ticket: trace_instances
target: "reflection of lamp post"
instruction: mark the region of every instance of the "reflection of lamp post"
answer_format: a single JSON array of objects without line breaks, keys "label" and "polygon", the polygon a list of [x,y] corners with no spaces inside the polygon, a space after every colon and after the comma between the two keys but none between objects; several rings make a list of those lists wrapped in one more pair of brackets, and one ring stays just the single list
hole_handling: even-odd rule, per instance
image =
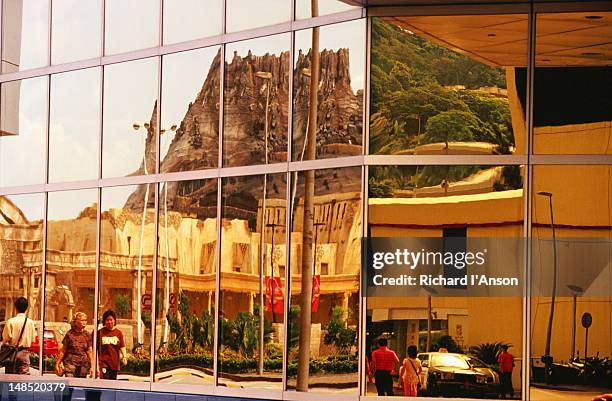
[{"label": "reflection of lamp post", "polygon": [[424,285],[420,286],[428,293],[428,305],[427,328],[427,337],[426,352],[430,352],[431,346],[432,322],[432,295],[439,293],[434,288]]},{"label": "reflection of lamp post", "polygon": [[573,310],[572,333],[572,345],[571,358],[574,358],[575,352],[575,348],[576,326],[577,300],[577,296],[582,294],[585,291],[580,287],[569,283],[566,287],[572,291],[573,299]]},{"label": "reflection of lamp post", "polygon": [[259,71],[255,73],[255,76],[267,81],[266,83],[267,89],[265,111],[265,125],[264,129],[265,149],[265,163],[268,164],[269,153],[268,150],[268,123],[269,103],[270,89],[272,76],[271,72]]},{"label": "reflection of lamp post", "polygon": [[[143,345],[142,334],[141,302],[142,294],[142,285],[141,281],[142,267],[142,258],[144,242],[144,238],[146,210],[149,193],[149,186],[147,183],[146,187],[143,205],[143,210],[141,224],[141,230],[139,244],[138,270],[137,273],[137,331],[138,345]],[[142,125],[146,129],[146,133],[142,140],[143,148],[143,161],[144,175],[148,174],[147,168],[146,149],[146,138],[149,132],[150,124],[146,122]],[[138,133],[141,127],[138,123],[133,123],[133,129]]]},{"label": "reflection of lamp post", "polygon": [[[164,335],[163,344],[167,344],[168,340],[169,330],[169,325],[167,316],[169,312],[170,304],[169,305],[170,291],[170,279],[169,256],[168,224],[167,197],[168,182],[164,182],[164,209],[165,223],[164,221],[165,229],[165,255],[166,253],[165,262],[166,273],[165,276],[165,303],[164,310],[165,314]],[[173,132],[177,129],[177,124],[172,124],[169,130]],[[169,131],[165,129],[160,129],[160,136]]]},{"label": "reflection of lamp post", "polygon": [[545,350],[545,354],[542,358],[544,363],[546,364],[545,375],[546,384],[550,382],[550,370],[553,362],[550,353],[550,347],[552,331],[552,326],[554,314],[556,291],[557,265],[556,244],[556,240],[553,211],[552,198],[553,194],[550,192],[540,191],[536,194],[540,196],[548,197],[549,201],[551,221],[551,226],[553,241],[553,270],[551,302],[551,306],[548,323]]},{"label": "reflection of lamp post", "polygon": [[271,279],[271,295],[270,297],[271,307],[272,323],[275,323],[274,304],[274,258],[275,248],[274,241],[275,231],[276,227],[282,226],[282,224],[278,224],[273,222],[266,224],[266,227],[272,228],[271,251],[270,257]]}]

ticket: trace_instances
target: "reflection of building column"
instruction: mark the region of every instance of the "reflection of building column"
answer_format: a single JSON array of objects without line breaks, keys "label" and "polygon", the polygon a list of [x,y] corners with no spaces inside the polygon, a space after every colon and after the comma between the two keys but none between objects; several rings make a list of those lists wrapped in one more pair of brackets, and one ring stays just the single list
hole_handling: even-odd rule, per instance
[{"label": "reflection of building column", "polygon": [[345,328],[348,324],[349,310],[349,302],[351,294],[350,292],[346,292],[343,294],[342,305],[343,311],[345,319],[344,324]]},{"label": "reflection of building column", "polygon": [[254,311],[255,297],[257,296],[257,294],[252,292],[250,293],[249,294],[249,313],[253,315]]},{"label": "reflection of building column", "polygon": [[213,292],[211,291],[207,291],[208,302],[207,303],[207,311],[210,313],[212,313],[212,306]]}]

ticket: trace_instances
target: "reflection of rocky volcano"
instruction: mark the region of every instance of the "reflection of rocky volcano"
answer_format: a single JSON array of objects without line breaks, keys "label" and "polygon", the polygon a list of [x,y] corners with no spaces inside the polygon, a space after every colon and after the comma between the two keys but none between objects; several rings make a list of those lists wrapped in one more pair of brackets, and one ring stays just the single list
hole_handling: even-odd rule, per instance
[{"label": "reflection of rocky volcano", "polygon": [[[268,105],[268,145],[270,162],[286,161],[288,123],[289,79],[289,52],[284,52],[278,55],[253,56],[250,51],[245,58],[235,54],[231,62],[226,64],[225,93],[224,150],[224,164],[230,166],[265,164],[266,101]],[[337,51],[327,50],[321,51],[321,71],[317,141],[319,153],[349,155],[360,151],[362,124],[362,93],[354,94],[350,85],[349,54],[346,48]],[[190,103],[165,156],[161,162],[161,173],[200,170],[218,166],[218,145],[220,78],[220,54],[214,60],[195,100]],[[309,54],[305,55],[300,52],[296,61],[296,73],[294,79],[294,115],[295,149],[299,149],[293,159],[299,160],[308,119],[309,77],[303,73],[310,65]],[[216,190],[213,181],[200,180],[188,183],[170,183],[168,187],[168,207],[172,210],[194,213],[205,205],[195,205],[203,199],[213,199]],[[142,184],[129,198],[125,206],[131,209],[141,210],[145,188]],[[255,203],[261,192],[261,188],[245,185],[241,191]],[[147,154],[153,154],[152,135],[147,136]],[[262,72],[272,74],[262,78]]]}]

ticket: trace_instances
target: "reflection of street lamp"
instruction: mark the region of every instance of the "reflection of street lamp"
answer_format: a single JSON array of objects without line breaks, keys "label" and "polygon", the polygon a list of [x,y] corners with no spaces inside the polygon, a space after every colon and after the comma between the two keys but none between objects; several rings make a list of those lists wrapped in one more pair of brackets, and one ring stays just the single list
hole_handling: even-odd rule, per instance
[{"label": "reflection of street lamp", "polygon": [[430,352],[431,346],[432,322],[432,295],[437,295],[438,291],[431,287],[424,285],[420,286],[428,293],[428,304],[427,337],[426,352]]},{"label": "reflection of street lamp", "polygon": [[545,355],[541,358],[546,365],[545,374],[545,379],[546,383],[550,383],[550,370],[553,362],[550,353],[550,347],[552,331],[552,326],[554,314],[556,291],[557,265],[556,244],[556,240],[553,211],[552,198],[553,194],[550,192],[540,191],[536,193],[540,196],[548,197],[549,201],[551,221],[551,226],[553,241],[553,270],[551,302],[551,306],[548,324],[545,351]]},{"label": "reflection of street lamp", "polygon": [[[168,319],[167,315],[168,315],[170,306],[169,302],[170,294],[170,279],[169,256],[168,224],[167,197],[168,182],[164,182],[164,205],[165,227],[165,252],[166,256],[165,260],[166,264],[165,289],[165,303],[164,307],[165,311],[164,337],[163,344],[168,344],[169,326]],[[169,130],[173,132],[177,129],[177,124],[172,124]],[[164,129],[160,129],[160,136],[168,132],[168,130]]]},{"label": "reflection of street lamp", "polygon": [[268,159],[269,155],[268,148],[268,123],[269,103],[270,89],[272,76],[272,72],[259,71],[255,73],[255,76],[267,81],[266,83],[267,89],[265,111],[265,125],[264,129],[265,149],[265,163],[268,164]]},{"label": "reflection of street lamp", "polygon": [[573,312],[572,335],[572,345],[571,358],[574,358],[575,352],[575,348],[576,326],[577,300],[577,296],[585,292],[582,288],[576,285],[571,284],[567,284],[566,287],[572,291],[573,299]]},{"label": "reflection of street lamp", "polygon": [[271,277],[271,298],[270,296],[271,307],[272,323],[275,323],[274,302],[274,258],[275,248],[274,241],[275,231],[276,227],[282,226],[282,224],[277,224],[273,222],[266,224],[266,227],[272,228],[271,251],[270,257]]}]

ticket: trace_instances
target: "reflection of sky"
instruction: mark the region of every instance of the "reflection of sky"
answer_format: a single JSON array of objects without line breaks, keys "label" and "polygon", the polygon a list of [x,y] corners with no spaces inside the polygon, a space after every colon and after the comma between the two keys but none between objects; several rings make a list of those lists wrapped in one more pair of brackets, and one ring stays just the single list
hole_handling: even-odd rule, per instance
[{"label": "reflection of sky", "polygon": [[100,98],[100,72],[99,67],[54,75],[51,80],[50,129],[49,147],[50,171],[49,178],[50,182],[56,182],[80,179],[95,179],[98,175],[98,145],[100,110],[99,104]]},{"label": "reflection of sky", "polygon": [[[102,192],[101,201],[102,206],[101,208],[102,212],[107,211],[110,209],[123,208],[129,196],[137,190],[138,186],[134,185],[128,186],[122,186],[102,188]],[[152,195],[154,190],[154,185],[150,185],[149,192]]]},{"label": "reflection of sky", "polygon": [[105,54],[116,54],[128,51],[153,47],[158,44],[159,15],[159,0],[106,0],[105,4],[106,8],[105,25]]},{"label": "reflection of sky", "polygon": [[160,155],[163,160],[174,137],[175,133],[168,129],[174,124],[179,126],[184,117],[190,102],[194,101],[206,78],[213,60],[219,50],[219,46],[212,47],[168,55],[163,57],[162,98],[162,105],[161,128],[166,129],[166,133],[161,137]]},{"label": "reflection of sky", "polygon": [[[143,123],[150,122],[157,96],[157,58],[150,58],[141,60],[105,66],[104,89],[103,177],[109,177],[124,176],[137,170],[142,162],[144,147],[144,141],[147,133]],[[139,123],[142,128],[136,133],[133,128],[133,123]]]},{"label": "reflection of sky", "polygon": [[257,27],[272,25],[289,21],[291,18],[291,0],[227,0],[226,7],[226,32],[233,32],[240,31]]},{"label": "reflection of sky", "polygon": [[89,207],[97,203],[97,189],[85,189],[83,190],[51,192],[48,195],[48,221],[58,220],[75,219],[87,207]]},{"label": "reflection of sky", "polygon": [[[349,48],[351,84],[354,92],[365,87],[365,20],[356,20],[348,22],[320,27],[320,39],[319,46],[321,51],[324,49],[332,49],[336,51],[341,48]],[[312,29],[295,32],[295,39],[296,56],[294,61],[297,62],[297,50],[302,49],[303,53],[307,54],[311,46],[311,35]]]},{"label": "reflection of sky", "polygon": [[[21,32],[21,41],[20,70],[43,66],[47,64],[47,41],[48,19],[48,12],[47,1],[33,0],[23,0]],[[18,38],[7,37],[4,41],[12,41]],[[7,14],[3,19],[10,18]]]},{"label": "reflection of sky", "polygon": [[101,13],[101,0],[53,0],[52,27],[52,64],[57,64],[96,57],[100,57]]},{"label": "reflection of sky", "polygon": [[[319,0],[319,10],[318,15],[320,16],[354,9],[357,7],[348,5],[339,0]],[[311,17],[311,0],[296,0],[296,19],[305,19]]]},{"label": "reflection of sky", "polygon": [[39,193],[37,194],[9,195],[6,195],[6,199],[7,198],[16,205],[16,207],[20,209],[26,217],[27,220],[31,222],[43,219],[44,215],[44,194]]},{"label": "reflection of sky", "polygon": [[[15,82],[6,83],[1,86],[9,91],[2,91],[2,96],[6,96],[11,92],[9,87],[20,86],[19,109],[19,135],[0,137],[0,185],[11,186],[44,183],[44,159],[46,124],[46,104],[47,76]],[[9,119],[14,116],[5,116]]]},{"label": "reflection of sky", "polygon": [[163,1],[163,11],[164,44],[175,43],[221,34],[222,10],[222,0],[181,0],[179,1]]},{"label": "reflection of sky", "polygon": [[243,57],[247,56],[249,49],[256,56],[262,56],[268,53],[278,56],[285,51],[289,51],[290,47],[290,35],[288,34],[281,34],[260,38],[227,44],[225,56],[226,62],[231,63],[234,51],[237,51],[239,56]]}]

